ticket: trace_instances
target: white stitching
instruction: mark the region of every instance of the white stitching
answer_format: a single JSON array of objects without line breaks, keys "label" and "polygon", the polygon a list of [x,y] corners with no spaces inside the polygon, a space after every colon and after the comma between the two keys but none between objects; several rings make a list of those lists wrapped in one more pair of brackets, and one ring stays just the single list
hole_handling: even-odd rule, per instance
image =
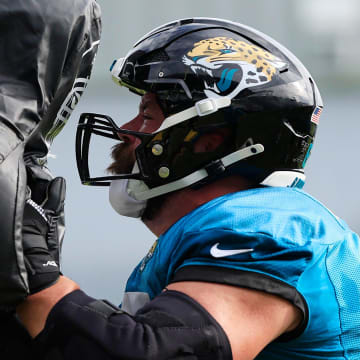
[{"label": "white stitching", "polygon": [[34,208],[43,218],[47,223],[49,222],[47,216],[46,218],[45,210],[39,205],[31,199],[29,199],[25,202]]}]

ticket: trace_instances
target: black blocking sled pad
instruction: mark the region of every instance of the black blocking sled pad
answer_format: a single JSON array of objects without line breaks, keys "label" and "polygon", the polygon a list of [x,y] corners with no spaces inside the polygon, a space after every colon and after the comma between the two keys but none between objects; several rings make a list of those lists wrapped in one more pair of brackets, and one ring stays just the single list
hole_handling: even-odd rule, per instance
[{"label": "black blocking sled pad", "polygon": [[46,167],[46,160],[51,143],[65,124],[83,92],[89,79],[100,36],[100,9],[94,0],[13,0],[1,2],[0,9],[0,190],[0,310],[12,309],[28,295],[28,285],[22,249],[22,220],[27,184],[30,180],[40,186],[52,178]]}]

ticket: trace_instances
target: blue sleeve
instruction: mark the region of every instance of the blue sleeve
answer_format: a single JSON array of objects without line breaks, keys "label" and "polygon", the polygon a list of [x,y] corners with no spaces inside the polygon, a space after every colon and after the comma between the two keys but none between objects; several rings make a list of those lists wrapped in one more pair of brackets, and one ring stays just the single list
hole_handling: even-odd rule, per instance
[{"label": "blue sleeve", "polygon": [[188,244],[186,251],[191,257],[184,257],[184,261],[178,268],[172,281],[176,282],[183,281],[202,281],[215,282],[258,290],[284,298],[292,303],[302,311],[304,320],[294,334],[288,335],[292,338],[299,335],[305,328],[308,320],[308,310],[306,302],[303,296],[297,289],[297,282],[313,256],[310,243],[299,245],[294,242],[283,239],[275,239],[265,233],[245,233],[239,234],[231,230],[219,229],[210,229],[212,230],[188,234],[183,243]]}]

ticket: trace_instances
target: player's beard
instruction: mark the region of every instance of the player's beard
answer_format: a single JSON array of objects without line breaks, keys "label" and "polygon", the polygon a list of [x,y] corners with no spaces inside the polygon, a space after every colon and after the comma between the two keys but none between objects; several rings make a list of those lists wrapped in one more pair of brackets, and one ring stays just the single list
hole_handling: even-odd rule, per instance
[{"label": "player's beard", "polygon": [[[119,143],[112,148],[112,153],[111,155],[114,161],[110,165],[107,169],[108,172],[114,174],[130,174],[134,166],[136,160],[133,147],[131,144],[123,143]],[[157,197],[148,200],[146,208],[142,216],[143,221],[147,220],[151,220],[157,215],[165,200],[165,195]]]},{"label": "player's beard", "polygon": [[124,143],[120,143],[113,146],[111,156],[114,161],[111,163],[107,169],[108,172],[112,174],[122,175],[123,174],[129,174],[131,173],[135,163],[135,156],[134,149],[132,144]]}]

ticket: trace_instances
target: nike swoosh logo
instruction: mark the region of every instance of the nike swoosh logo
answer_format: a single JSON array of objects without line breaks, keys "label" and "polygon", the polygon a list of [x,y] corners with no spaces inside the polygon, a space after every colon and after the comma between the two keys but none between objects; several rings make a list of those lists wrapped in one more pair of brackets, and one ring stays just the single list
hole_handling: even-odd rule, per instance
[{"label": "nike swoosh logo", "polygon": [[255,249],[250,248],[246,249],[231,249],[227,250],[223,249],[219,249],[218,247],[220,243],[215,243],[217,244],[213,245],[210,251],[211,255],[216,258],[226,257],[229,256],[251,252]]}]

